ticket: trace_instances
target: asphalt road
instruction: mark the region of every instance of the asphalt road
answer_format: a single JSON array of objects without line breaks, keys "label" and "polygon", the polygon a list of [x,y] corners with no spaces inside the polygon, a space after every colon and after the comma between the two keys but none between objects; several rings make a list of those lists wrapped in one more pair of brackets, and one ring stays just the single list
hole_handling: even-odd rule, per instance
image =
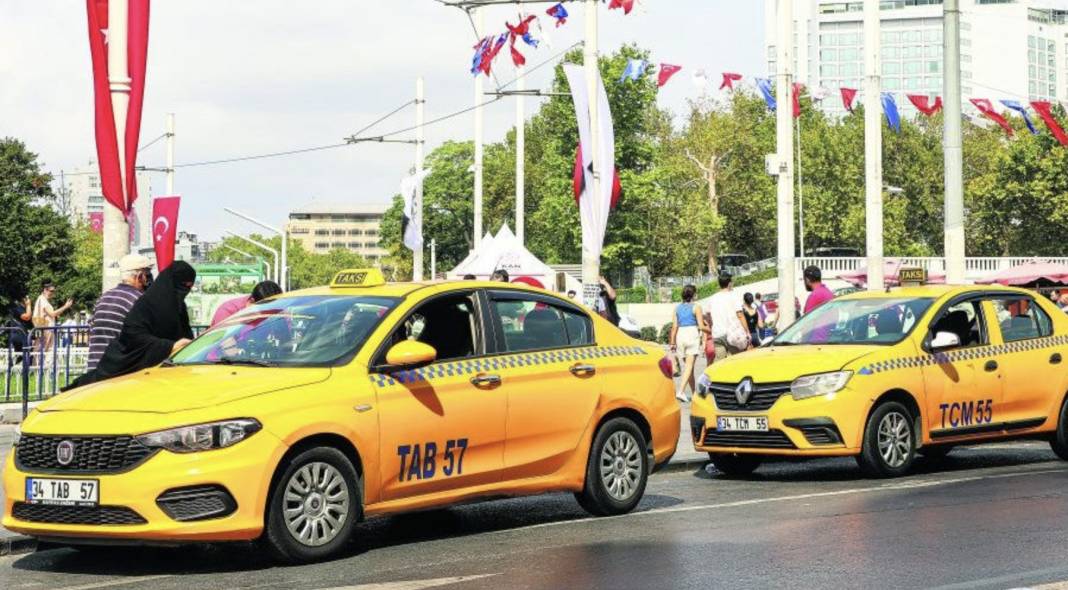
[{"label": "asphalt road", "polygon": [[1038,587],[1068,580],[1068,464],[1058,461],[1045,443],[1011,443],[999,446],[958,449],[943,464],[919,463],[916,475],[892,481],[862,479],[852,459],[766,465],[748,479],[728,479],[701,471],[655,475],[637,512],[621,517],[594,520],[581,511],[569,495],[507,500],[369,521],[359,528],[359,538],[344,557],[325,563],[292,567],[274,566],[253,545],[152,549],[117,548],[84,553],[64,548],[0,558],[0,586],[6,590],[119,588],[184,589],[271,588],[373,590],[540,588],[892,588],[1001,588]]}]

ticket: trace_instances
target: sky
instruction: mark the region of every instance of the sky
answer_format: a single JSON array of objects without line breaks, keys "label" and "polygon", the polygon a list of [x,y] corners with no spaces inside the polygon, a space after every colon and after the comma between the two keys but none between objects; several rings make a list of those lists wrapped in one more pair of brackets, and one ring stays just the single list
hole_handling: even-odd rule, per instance
[{"label": "sky", "polygon": [[[148,73],[141,141],[143,146],[163,133],[166,112],[176,116],[176,161],[177,165],[339,143],[351,134],[414,97],[416,77],[425,77],[427,120],[470,107],[474,100],[470,63],[475,35],[465,13],[432,0],[318,0],[306,3],[289,0],[157,0],[152,4]],[[93,137],[91,71],[84,1],[78,0],[0,0],[0,135],[21,138],[54,175],[84,166],[96,157]],[[299,155],[220,165],[177,168],[175,189],[183,198],[179,228],[215,240],[226,230],[245,233],[257,228],[222,211],[224,205],[281,226],[289,211],[313,201],[361,204],[388,203],[413,161],[412,145],[368,143]],[[652,62],[680,64],[685,69],[660,92],[660,106],[682,114],[700,93],[690,76],[702,68],[716,84],[722,71],[763,72],[763,2],[756,0],[641,0],[631,16],[602,8],[599,19],[601,52],[607,54],[630,41],[652,51]],[[543,16],[553,47],[523,48],[530,65],[541,63],[583,38],[584,7],[570,2],[571,19],[558,30]],[[426,128],[427,152],[447,140],[471,140],[475,126],[472,113]],[[505,99],[485,108],[486,142],[499,141],[515,123],[515,100]],[[503,32],[506,19],[516,23],[517,8],[513,5],[484,9],[488,32]],[[409,107],[367,133],[381,133],[414,125],[414,109]],[[138,165],[163,167],[164,141],[142,150]],[[550,65],[528,75],[528,88],[545,88],[552,75]],[[506,48],[495,65],[502,83],[512,79],[514,74]],[[153,195],[161,195],[166,183],[163,173],[152,174]],[[525,5],[528,11],[542,16],[551,3]],[[527,99],[527,116],[536,111],[538,99]]]}]

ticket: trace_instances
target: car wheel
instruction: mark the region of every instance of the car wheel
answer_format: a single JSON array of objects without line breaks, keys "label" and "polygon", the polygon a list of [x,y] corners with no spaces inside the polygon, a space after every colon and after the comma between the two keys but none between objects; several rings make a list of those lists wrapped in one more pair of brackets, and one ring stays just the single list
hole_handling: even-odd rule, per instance
[{"label": "car wheel", "polygon": [[1058,415],[1058,425],[1053,437],[1050,441],[1051,449],[1063,460],[1068,461],[1068,399],[1066,399]]},{"label": "car wheel", "polygon": [[642,498],[646,486],[649,470],[646,439],[634,422],[626,418],[613,418],[601,426],[593,440],[588,461],[584,488],[582,492],[576,494],[576,499],[584,509],[594,515],[605,516],[622,514],[631,511]]},{"label": "car wheel", "polygon": [[865,430],[861,454],[856,459],[862,471],[867,475],[873,477],[898,477],[907,473],[915,459],[916,451],[915,421],[910,411],[899,402],[891,401],[879,405],[871,415]]},{"label": "car wheel", "polygon": [[291,460],[272,490],[266,528],[266,542],[276,558],[288,562],[306,562],[324,559],[338,552],[349,540],[355,525],[362,515],[360,478],[351,462],[341,451],[330,447],[317,447],[302,452]]},{"label": "car wheel", "polygon": [[729,476],[743,476],[750,475],[762,464],[763,458],[756,455],[728,453],[709,453],[710,460],[717,470]]}]

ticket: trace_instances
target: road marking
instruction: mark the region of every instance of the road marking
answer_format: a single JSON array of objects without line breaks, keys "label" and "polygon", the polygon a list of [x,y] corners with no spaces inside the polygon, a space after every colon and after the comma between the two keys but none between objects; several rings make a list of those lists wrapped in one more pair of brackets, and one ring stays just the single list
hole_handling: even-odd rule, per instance
[{"label": "road marking", "polygon": [[1062,581],[1043,585],[1023,587],[1015,589],[1013,590],[1068,590],[1068,581]]},{"label": "road marking", "polygon": [[99,588],[103,588],[162,579],[172,577],[171,575],[156,575],[152,576],[142,576],[125,578],[65,587],[53,589],[55,590],[91,590]]},{"label": "road marking", "polygon": [[470,581],[495,576],[500,574],[483,574],[481,575],[474,575],[450,577],[432,579],[414,580],[390,582],[353,585],[319,589],[322,590],[421,590]]}]

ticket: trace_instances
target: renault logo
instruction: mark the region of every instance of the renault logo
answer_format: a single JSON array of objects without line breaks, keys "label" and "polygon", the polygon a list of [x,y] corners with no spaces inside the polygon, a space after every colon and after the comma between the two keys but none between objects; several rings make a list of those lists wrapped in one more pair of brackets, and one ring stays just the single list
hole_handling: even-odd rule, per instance
[{"label": "renault logo", "polygon": [[56,448],[56,457],[59,464],[63,466],[67,466],[73,461],[75,448],[74,443],[69,440],[64,440],[59,443]]},{"label": "renault logo", "polygon": [[739,404],[743,406],[747,404],[753,391],[753,382],[751,378],[747,377],[738,384],[735,390],[735,397]]}]

